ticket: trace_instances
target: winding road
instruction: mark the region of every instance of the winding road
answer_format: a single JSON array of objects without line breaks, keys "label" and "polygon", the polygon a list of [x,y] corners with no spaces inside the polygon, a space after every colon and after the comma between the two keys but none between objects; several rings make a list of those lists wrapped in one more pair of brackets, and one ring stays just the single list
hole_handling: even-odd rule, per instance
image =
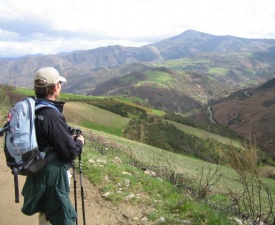
[{"label": "winding road", "polygon": [[216,124],[216,123],[213,118],[213,114],[211,108],[211,106],[208,106],[208,110],[210,115],[210,121],[215,124]]}]

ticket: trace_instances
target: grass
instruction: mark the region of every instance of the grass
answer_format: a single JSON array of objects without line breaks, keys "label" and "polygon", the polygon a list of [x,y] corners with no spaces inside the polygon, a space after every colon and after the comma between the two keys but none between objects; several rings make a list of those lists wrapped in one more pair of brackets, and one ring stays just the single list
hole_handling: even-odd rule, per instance
[{"label": "grass", "polygon": [[170,74],[165,72],[155,71],[145,71],[144,74],[146,75],[147,79],[153,82],[160,83],[166,83],[170,81],[172,79]]},{"label": "grass", "polygon": [[226,145],[228,145],[232,144],[234,146],[238,148],[242,148],[242,146],[240,142],[226,138],[222,136],[205,131],[200,129],[182,124],[171,121],[168,122],[171,123],[175,125],[178,129],[188,134],[193,135],[197,137],[205,139],[206,138],[212,138]]},{"label": "grass", "polygon": [[69,123],[71,123],[88,128],[98,130],[119,136],[122,136],[123,129],[127,126],[129,119],[110,112],[91,105],[79,102],[67,102],[64,108],[64,112],[63,112]]},{"label": "grass", "polygon": [[[208,221],[208,224],[231,224],[224,216],[215,214],[208,206],[194,201],[188,196],[183,195],[175,186],[168,182],[146,174],[141,170],[130,165],[131,160],[138,159],[132,153],[134,152],[140,156],[140,151],[133,147],[133,152],[129,155],[125,151],[128,147],[127,145],[122,147],[121,142],[122,138],[114,137],[116,140],[120,140],[120,142],[115,142],[104,135],[103,141],[102,136],[98,139],[106,143],[119,144],[121,148],[112,148],[107,145],[104,148],[104,152],[102,155],[102,151],[98,151],[98,146],[94,145],[90,143],[86,145],[84,152],[84,172],[90,180],[97,185],[103,194],[109,192],[108,200],[116,204],[124,203],[125,201],[130,202],[134,205],[139,205],[147,208],[148,216],[147,214],[148,220],[157,221],[161,218],[165,218],[165,223],[158,222],[154,224],[182,224],[182,220],[185,218],[190,218],[195,222],[191,224],[201,224],[202,221]],[[100,160],[108,162],[103,164],[103,167],[95,164],[88,163],[89,158],[95,161]],[[122,161],[119,165],[112,162],[115,157],[119,157]],[[94,131],[92,135],[96,140],[95,136],[103,134]],[[143,149],[151,151],[151,147],[143,145]],[[126,200],[130,194],[134,197],[130,200]],[[130,185],[126,186],[125,181],[128,180]],[[130,140],[124,140],[126,143]],[[163,151],[159,149],[158,151]]]},{"label": "grass", "polygon": [[[122,138],[96,131],[95,130],[93,135],[98,135],[106,139],[110,143],[116,143],[125,154],[134,158],[149,165],[154,166],[160,166],[164,168],[169,168],[177,173],[182,173],[188,176],[192,177],[196,177],[200,176],[202,167],[208,167],[214,170],[217,168],[217,165],[215,164],[208,163],[198,159],[192,158],[167,151],[147,145],[137,142]],[[232,177],[232,172],[234,175],[234,172],[226,167],[219,166],[221,170],[225,175],[225,177]]]},{"label": "grass", "polygon": [[210,63],[210,60],[204,59],[185,58],[181,58],[183,59],[169,60],[165,61],[158,64],[156,65],[160,67],[174,68],[181,67],[179,68],[186,66],[195,65],[200,63],[207,64],[205,63]]},{"label": "grass", "polygon": [[115,128],[115,127],[104,126],[97,123],[95,123],[88,121],[82,121],[78,123],[80,124],[79,125],[84,127],[92,129],[97,130],[111,134],[122,137],[123,135],[123,128],[119,127]]},{"label": "grass", "polygon": [[143,81],[141,81],[135,85],[138,86],[139,86],[143,84],[143,83],[155,85],[159,85],[165,87],[166,87],[172,79],[171,75],[169,73],[157,71],[145,71],[144,74],[147,78],[147,80]]},{"label": "grass", "polygon": [[165,114],[166,113],[162,110],[152,109],[149,113],[149,114],[159,116],[164,116]]},{"label": "grass", "polygon": [[[100,132],[86,130],[87,137],[93,137],[92,143],[89,147],[85,147],[85,172],[92,182],[96,183],[103,193],[109,192],[112,194],[107,198],[116,204],[126,201],[126,196],[133,194],[134,198],[129,201],[135,205],[139,204],[148,207],[148,219],[156,221],[160,218],[165,218],[166,224],[179,224],[184,219],[189,218],[194,222],[191,224],[232,224],[222,213],[216,212],[207,204],[203,201],[195,201],[190,194],[184,194],[172,184],[164,180],[161,180],[143,173],[138,167],[132,167],[133,163],[137,162],[141,163],[142,167],[158,168],[164,173],[170,170],[183,175],[185,182],[182,184],[189,186],[190,190],[198,190],[199,185],[205,186],[209,177],[208,174],[213,174],[218,171],[217,175],[221,175],[219,182],[215,183],[208,196],[208,200],[220,204],[222,200],[226,200],[226,193],[230,188],[240,190],[241,186],[236,180],[237,174],[234,170],[226,166],[220,166],[200,160],[169,152],[140,143]],[[107,162],[104,167],[96,166],[87,163],[87,159],[102,159]],[[274,186],[275,181],[270,179],[262,179],[270,189],[274,199],[275,196]],[[122,162],[119,164],[114,164],[113,159],[118,156]],[[94,140],[100,140],[101,143],[105,143],[103,147],[99,147]],[[130,180],[130,186],[125,188],[125,180]],[[118,183],[122,191],[118,191]],[[107,176],[109,181],[105,180]]]},{"label": "grass", "polygon": [[122,77],[122,81],[125,83],[129,83],[135,80],[137,78],[133,75],[129,75],[131,76],[127,76],[123,78]]},{"label": "grass", "polygon": [[[127,154],[132,156],[140,161],[153,166],[160,166],[165,168],[169,168],[177,173],[181,173],[194,178],[194,177],[198,178],[202,173],[202,168],[209,168],[214,172],[218,167],[221,174],[223,174],[223,178],[220,184],[222,189],[228,185],[228,179],[235,180],[236,172],[226,166],[221,166],[203,161],[199,159],[192,158],[167,151],[157,148],[123,138],[118,137],[111,135],[106,134],[99,132],[97,132],[98,135],[102,135],[109,141],[107,142],[115,143],[119,146],[121,146],[121,150]],[[275,182],[270,179],[265,179],[267,183],[271,184]],[[275,192],[273,192],[274,196],[275,198]],[[273,190],[275,189],[275,187],[271,189]]]},{"label": "grass", "polygon": [[115,96],[110,96],[110,97],[120,100],[124,102],[133,103],[137,102],[141,103],[145,101],[144,100],[138,97],[130,97],[126,95],[117,95]]},{"label": "grass", "polygon": [[215,67],[217,68],[213,68],[209,69],[208,73],[210,74],[225,75],[227,74],[228,70],[227,68],[221,68]]},{"label": "grass", "polygon": [[[103,98],[105,97],[101,96],[88,96],[77,94],[66,93],[62,92],[60,95],[60,99],[66,100],[71,99],[79,100],[83,99],[88,100],[86,99]],[[33,89],[19,87],[14,90],[18,93],[22,94],[26,96],[34,96],[35,94]]]}]

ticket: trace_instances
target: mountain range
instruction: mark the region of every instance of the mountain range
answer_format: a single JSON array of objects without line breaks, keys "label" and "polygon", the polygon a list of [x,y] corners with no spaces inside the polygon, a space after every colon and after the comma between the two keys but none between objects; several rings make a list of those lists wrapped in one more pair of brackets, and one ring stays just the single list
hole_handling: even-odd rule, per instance
[{"label": "mountain range", "polygon": [[88,50],[75,51],[53,55],[43,55],[27,56],[16,59],[0,59],[0,77],[1,83],[20,87],[32,87],[34,73],[38,69],[45,66],[55,67],[68,81],[63,87],[63,92],[76,93],[87,95],[127,95],[133,97],[138,97],[151,107],[158,109],[180,113],[187,113],[211,105],[215,121],[232,129],[244,136],[256,135],[258,140],[262,139],[269,152],[274,153],[274,132],[270,126],[274,121],[273,103],[274,95],[274,87],[271,80],[275,74],[275,39],[249,39],[230,36],[218,36],[191,30],[187,30],[181,34],[155,43],[140,47],[126,47],[117,45]]},{"label": "mountain range", "polygon": [[[87,91],[85,84],[90,83],[90,89],[93,89],[98,84],[111,78],[126,75],[136,69],[136,63],[145,63],[149,66],[155,67],[168,61],[174,61],[174,65],[168,66],[182,70],[195,71],[210,75],[215,79],[223,82],[226,81],[232,85],[235,85],[253,79],[259,80],[268,78],[274,70],[275,46],[275,40],[271,39],[247,39],[230,36],[217,36],[196,31],[189,30],[178,35],[153,44],[140,47],[109,46],[88,50],[75,51],[67,53],[61,53],[54,55],[43,55],[27,56],[16,59],[0,59],[0,74],[1,82],[5,84],[11,84],[17,86],[32,86],[32,78],[35,71],[40,68],[46,66],[52,66],[59,70],[69,80],[67,89],[71,92],[79,92],[82,87]],[[177,62],[181,59],[186,59],[182,62]]]}]

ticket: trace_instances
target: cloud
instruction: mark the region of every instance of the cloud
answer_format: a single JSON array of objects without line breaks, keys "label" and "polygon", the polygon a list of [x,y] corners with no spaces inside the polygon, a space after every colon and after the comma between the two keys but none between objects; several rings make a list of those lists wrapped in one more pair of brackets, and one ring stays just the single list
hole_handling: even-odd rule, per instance
[{"label": "cloud", "polygon": [[11,33],[15,33],[23,37],[29,37],[33,35],[34,34],[40,33],[44,33],[49,34],[51,31],[51,24],[50,24],[46,21],[42,20],[39,18],[33,19],[35,18],[23,18],[19,20],[15,18],[11,18],[7,19],[3,18],[0,16],[1,29]]},{"label": "cloud", "polygon": [[42,53],[47,54],[55,54],[61,51],[69,51],[93,48],[110,45],[140,46],[162,40],[181,33],[188,29],[196,30],[216,35],[229,35],[248,38],[275,38],[275,2],[271,0],[232,0],[228,1],[214,0],[209,1],[201,0],[81,0],[56,0],[52,1],[38,0],[26,0],[22,1],[12,0],[1,0],[0,5],[0,57]]}]

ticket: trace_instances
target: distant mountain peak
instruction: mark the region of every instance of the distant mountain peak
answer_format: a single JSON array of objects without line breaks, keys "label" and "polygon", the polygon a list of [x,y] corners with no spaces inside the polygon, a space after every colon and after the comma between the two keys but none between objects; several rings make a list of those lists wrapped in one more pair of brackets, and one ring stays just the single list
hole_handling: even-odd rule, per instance
[{"label": "distant mountain peak", "polygon": [[190,29],[189,29],[185,31],[181,34],[201,34],[212,35],[207,33],[206,33],[194,30]]}]

